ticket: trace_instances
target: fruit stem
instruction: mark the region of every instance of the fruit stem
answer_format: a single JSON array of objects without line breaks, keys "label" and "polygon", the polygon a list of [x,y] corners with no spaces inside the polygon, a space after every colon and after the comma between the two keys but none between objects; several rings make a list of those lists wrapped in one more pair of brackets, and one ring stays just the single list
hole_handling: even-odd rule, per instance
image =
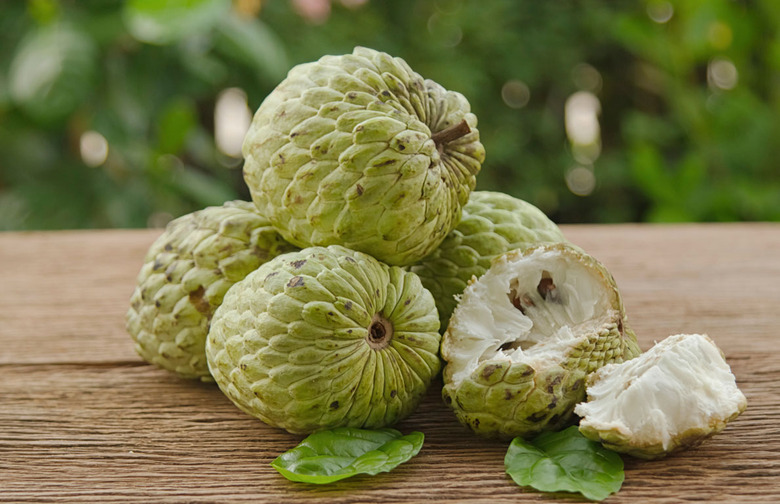
[{"label": "fruit stem", "polygon": [[433,133],[431,137],[439,149],[445,144],[469,134],[471,130],[466,120],[464,118],[462,121],[454,125],[448,127],[440,131]]}]

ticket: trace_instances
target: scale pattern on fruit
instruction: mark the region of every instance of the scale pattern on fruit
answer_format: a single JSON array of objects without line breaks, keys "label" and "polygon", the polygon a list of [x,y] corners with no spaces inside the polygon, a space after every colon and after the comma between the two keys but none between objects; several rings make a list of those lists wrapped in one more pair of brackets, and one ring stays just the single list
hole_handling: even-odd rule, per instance
[{"label": "scale pattern on fruit", "polygon": [[147,361],[174,372],[183,377],[210,380],[205,354],[205,341],[212,315],[221,302],[226,291],[235,283],[276,255],[297,249],[284,241],[265,218],[261,216],[251,202],[233,201],[218,207],[209,207],[180,217],[170,222],[163,233],[149,249],[137,278],[137,285],[132,295],[126,318],[126,327],[135,342],[136,351]]},{"label": "scale pattern on fruit", "polygon": [[391,265],[408,265],[431,253],[458,222],[484,159],[484,148],[480,142],[476,116],[470,112],[469,102],[462,96],[418,75],[402,59],[359,46],[351,55],[325,56],[317,61],[296,66],[258,108],[244,142],[244,176],[254,202],[288,241],[301,247],[337,244],[361,251]]},{"label": "scale pattern on fruit", "polygon": [[417,276],[398,267],[390,267],[365,254],[337,246],[313,247],[280,256],[263,265],[230,290],[214,317],[207,342],[207,354],[210,369],[219,387],[239,408],[271,425],[299,434],[338,427],[380,428],[391,425],[409,415],[423,397],[433,378],[440,371],[438,319],[433,298],[422,286]]}]

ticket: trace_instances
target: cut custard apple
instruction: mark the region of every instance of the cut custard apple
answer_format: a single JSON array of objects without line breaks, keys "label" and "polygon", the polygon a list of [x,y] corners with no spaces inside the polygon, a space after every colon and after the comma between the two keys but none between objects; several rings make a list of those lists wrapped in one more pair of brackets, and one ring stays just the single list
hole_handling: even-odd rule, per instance
[{"label": "cut custard apple", "polygon": [[420,277],[424,285],[435,297],[440,317],[442,330],[446,329],[450,317],[457,303],[456,297],[462,293],[472,276],[479,277],[487,271],[493,258],[508,251],[548,243],[566,242],[558,226],[536,207],[525,201],[500,192],[484,191],[473,191],[463,210],[461,221],[434,252],[409,268]]},{"label": "cut custard apple", "polygon": [[585,380],[588,374],[609,362],[621,362],[640,354],[633,332],[627,327],[624,309],[615,281],[603,265],[577,248],[564,244],[556,244],[511,251],[496,258],[486,273],[471,282],[465,290],[442,339],[441,353],[445,361],[443,399],[454,411],[460,422],[479,435],[502,438],[528,437],[546,430],[555,430],[570,422],[574,407],[585,398]]},{"label": "cut custard apple", "polygon": [[285,242],[250,201],[232,201],[218,207],[209,207],[180,217],[170,222],[162,234],[152,245],[146,254],[126,316],[126,328],[135,342],[136,351],[147,361],[185,377],[211,381],[205,355],[205,344],[209,323],[216,308],[229,288],[270,258],[297,248]]},{"label": "cut custard apple", "polygon": [[611,364],[603,367],[589,377],[587,388],[588,401],[577,405],[574,412],[581,417],[580,430],[586,437],[601,442],[609,449],[647,459],[659,458],[678,450],[697,445],[710,436],[724,429],[726,424],[746,409],[747,400],[736,384],[735,378],[721,351],[708,336],[699,334],[678,334],[664,339],[638,358],[621,364]]},{"label": "cut custard apple", "polygon": [[485,155],[477,127],[477,119],[464,97],[416,74],[404,60],[367,48],[357,47],[352,54],[322,57],[318,61],[295,66],[257,110],[243,144],[244,176],[254,201],[288,241],[301,247],[337,244],[364,252],[390,265],[408,265],[431,253],[457,224]]},{"label": "cut custard apple", "polygon": [[266,263],[229,291],[213,319],[207,342],[208,363],[215,380],[223,392],[242,410],[271,425],[299,435],[339,427],[382,428],[405,418],[416,408],[441,366],[438,354],[440,340],[438,317],[432,296],[422,285],[417,276],[398,267],[390,267],[366,254],[335,246],[313,247],[280,256]]}]

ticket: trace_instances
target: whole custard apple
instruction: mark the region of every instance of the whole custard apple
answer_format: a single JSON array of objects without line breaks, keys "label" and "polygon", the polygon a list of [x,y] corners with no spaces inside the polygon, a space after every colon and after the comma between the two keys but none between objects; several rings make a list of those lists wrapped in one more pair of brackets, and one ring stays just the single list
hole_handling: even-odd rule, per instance
[{"label": "whole custard apple", "polygon": [[313,247],[280,256],[266,263],[232,288],[215,314],[208,337],[206,351],[211,372],[219,387],[240,409],[270,425],[298,434],[339,427],[382,428],[403,419],[415,409],[440,368],[438,319],[432,295],[423,288],[417,276],[398,267],[390,267],[365,254],[334,245],[327,247]]},{"label": "whole custard apple", "polygon": [[463,210],[461,221],[434,252],[409,268],[420,277],[423,284],[435,296],[442,330],[446,329],[450,317],[457,303],[457,298],[464,290],[473,276],[479,277],[486,272],[494,258],[509,251],[549,243],[566,242],[565,237],[556,224],[539,209],[530,203],[503,193],[488,191],[473,191]]},{"label": "whole custard apple", "polygon": [[509,252],[496,258],[486,273],[469,283],[442,339],[441,353],[445,360],[443,398],[463,424],[479,435],[507,439],[532,436],[546,430],[557,430],[568,423],[577,404],[584,400],[588,375],[605,364],[631,359],[640,353],[634,334],[628,328],[620,295],[614,280],[603,265],[577,248],[564,244],[554,244]]},{"label": "whole custard apple", "polygon": [[464,96],[416,74],[403,59],[360,46],[351,54],[323,57],[317,61],[296,66],[259,107],[243,143],[244,176],[254,202],[288,241],[301,247],[340,245],[369,254],[390,265],[408,265],[431,253],[458,222],[485,156],[477,128],[477,120]]},{"label": "whole custard apple", "polygon": [[145,257],[126,317],[126,328],[135,342],[136,351],[147,361],[187,378],[211,380],[205,356],[205,342],[211,317],[230,287],[269,259],[297,248],[285,242],[250,201],[232,201],[218,207],[209,207],[180,217],[170,222],[161,236],[152,244]]}]

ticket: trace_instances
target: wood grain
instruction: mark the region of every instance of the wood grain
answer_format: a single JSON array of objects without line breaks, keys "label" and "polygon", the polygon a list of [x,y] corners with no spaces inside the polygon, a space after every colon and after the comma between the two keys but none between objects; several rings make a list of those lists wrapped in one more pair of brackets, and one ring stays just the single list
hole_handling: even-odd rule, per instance
[{"label": "wood grain", "polygon": [[[8,502],[476,502],[577,502],[569,496],[542,494],[516,486],[503,471],[504,443],[476,438],[459,425],[440,399],[438,383],[416,413],[398,426],[401,431],[421,430],[427,437],[420,455],[392,472],[374,477],[361,476],[320,488],[287,482],[268,465],[272,459],[298,442],[300,438],[269,427],[237,410],[213,385],[186,381],[141,362],[124,330],[124,314],[145,251],[159,233],[154,231],[0,233],[0,502]],[[706,332],[721,346],[749,402],[748,410],[727,429],[698,448],[659,461],[647,462],[626,457],[626,480],[621,491],[604,502],[676,503],[681,502],[780,502],[780,360],[775,349],[780,328],[780,225],[775,224],[563,226],[564,234],[605,263],[617,279],[641,347],[678,332]]]}]

